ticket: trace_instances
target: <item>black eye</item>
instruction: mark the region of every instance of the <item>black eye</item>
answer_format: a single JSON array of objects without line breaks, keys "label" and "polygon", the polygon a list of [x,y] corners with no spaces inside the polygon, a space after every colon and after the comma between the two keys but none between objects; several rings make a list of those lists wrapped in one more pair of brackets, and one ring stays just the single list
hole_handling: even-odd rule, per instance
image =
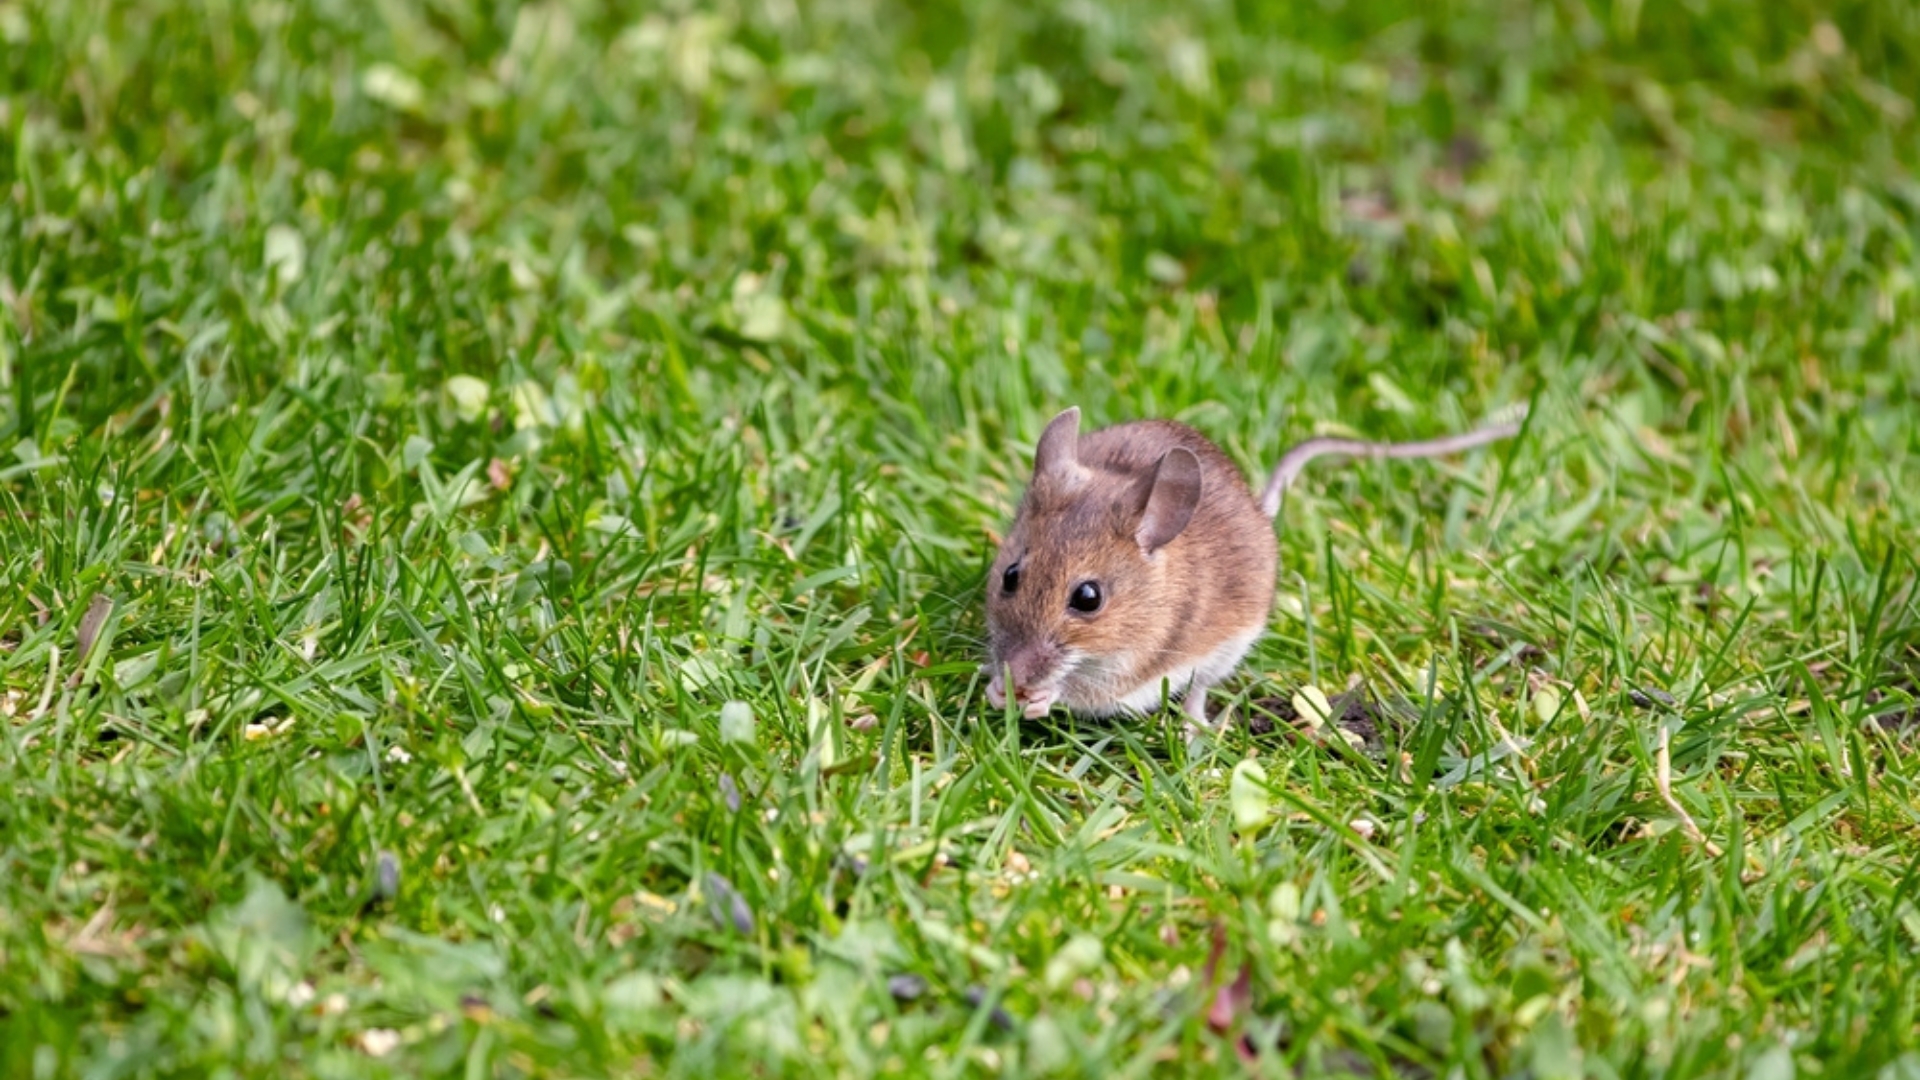
[{"label": "black eye", "polygon": [[1002,582],[1003,591],[1008,594],[1015,593],[1019,584],[1021,571],[1020,564],[1016,562],[1008,567],[1003,573]]},{"label": "black eye", "polygon": [[1098,585],[1091,581],[1084,581],[1074,587],[1069,599],[1069,608],[1084,613],[1092,613],[1098,611],[1102,603],[1102,594]]}]

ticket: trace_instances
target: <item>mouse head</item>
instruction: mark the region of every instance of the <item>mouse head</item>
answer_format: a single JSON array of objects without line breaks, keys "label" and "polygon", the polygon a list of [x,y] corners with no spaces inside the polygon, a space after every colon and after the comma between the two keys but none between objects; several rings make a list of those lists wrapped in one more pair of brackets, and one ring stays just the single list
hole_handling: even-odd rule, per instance
[{"label": "mouse head", "polygon": [[1145,470],[1123,471],[1080,460],[1077,407],[1057,415],[1039,439],[1031,482],[988,578],[986,611],[989,630],[989,704],[1004,708],[1010,668],[1014,695],[1028,718],[1043,715],[1054,703],[1089,714],[1112,711],[1119,696],[1133,689],[1125,678],[1138,652],[1163,645],[1151,628],[1163,623],[1180,600],[1171,567],[1179,554],[1168,549],[1187,527],[1201,498],[1201,468],[1193,451],[1170,446]]}]

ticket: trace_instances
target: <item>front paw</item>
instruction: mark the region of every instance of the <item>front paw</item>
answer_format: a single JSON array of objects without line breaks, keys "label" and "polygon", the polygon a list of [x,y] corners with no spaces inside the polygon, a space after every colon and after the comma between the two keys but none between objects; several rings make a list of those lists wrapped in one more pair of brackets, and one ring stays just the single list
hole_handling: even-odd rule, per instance
[{"label": "front paw", "polygon": [[[997,671],[991,671],[989,679],[985,688],[985,696],[989,705],[996,710],[1005,708],[1006,696],[1004,688],[1002,675]],[[983,666],[982,670],[985,674],[991,670]]]}]

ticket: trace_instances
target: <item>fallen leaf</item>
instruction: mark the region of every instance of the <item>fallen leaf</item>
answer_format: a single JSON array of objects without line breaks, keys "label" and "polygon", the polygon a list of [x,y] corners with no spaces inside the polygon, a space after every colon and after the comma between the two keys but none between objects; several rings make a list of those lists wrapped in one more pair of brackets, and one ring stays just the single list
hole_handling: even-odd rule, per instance
[{"label": "fallen leaf", "polygon": [[1230,804],[1236,827],[1242,833],[1252,833],[1268,820],[1271,810],[1271,799],[1266,786],[1269,778],[1264,768],[1255,759],[1247,758],[1236,764],[1230,777],[1229,788]]}]

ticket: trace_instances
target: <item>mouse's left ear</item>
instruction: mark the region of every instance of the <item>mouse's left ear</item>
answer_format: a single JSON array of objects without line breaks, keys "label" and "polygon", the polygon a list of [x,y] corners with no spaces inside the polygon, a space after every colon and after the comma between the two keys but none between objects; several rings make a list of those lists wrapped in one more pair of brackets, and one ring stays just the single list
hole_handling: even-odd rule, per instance
[{"label": "mouse's left ear", "polygon": [[1085,474],[1077,459],[1077,435],[1080,411],[1076,406],[1059,413],[1047,426],[1036,445],[1034,479],[1049,478],[1071,487]]},{"label": "mouse's left ear", "polygon": [[1136,534],[1136,539],[1143,552],[1150,555],[1175,539],[1190,523],[1201,495],[1201,471],[1196,455],[1184,447],[1174,447],[1159,460]]}]

